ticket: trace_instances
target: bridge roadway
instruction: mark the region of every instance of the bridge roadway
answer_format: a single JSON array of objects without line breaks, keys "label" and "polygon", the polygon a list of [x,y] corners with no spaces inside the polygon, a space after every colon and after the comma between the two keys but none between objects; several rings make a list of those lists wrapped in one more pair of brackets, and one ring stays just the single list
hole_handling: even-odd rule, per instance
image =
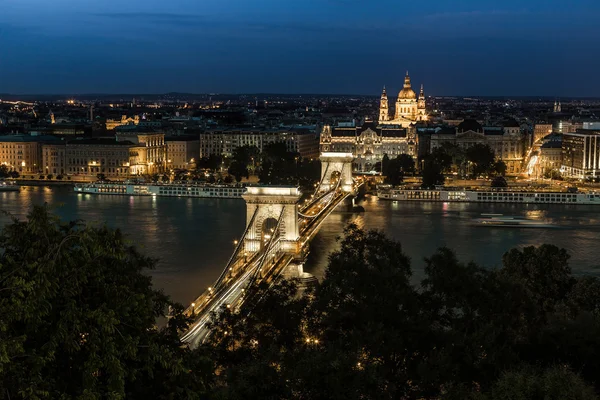
[{"label": "bridge roadway", "polygon": [[[249,256],[240,256],[233,263],[227,272],[230,272],[217,287],[211,287],[196,299],[186,310],[186,314],[194,316],[195,320],[188,330],[182,337],[183,341],[195,347],[202,343],[210,333],[208,326],[213,312],[217,312],[223,305],[237,309],[241,306],[245,298],[246,286],[263,282],[271,286],[285,269],[298,255],[277,251],[277,239],[266,247],[268,251],[262,250]],[[306,254],[307,246],[329,214],[352,193],[344,192],[337,185],[333,190],[321,195],[313,195],[314,199],[310,200],[306,206],[302,208],[299,219],[300,227],[299,247],[298,254]]]}]

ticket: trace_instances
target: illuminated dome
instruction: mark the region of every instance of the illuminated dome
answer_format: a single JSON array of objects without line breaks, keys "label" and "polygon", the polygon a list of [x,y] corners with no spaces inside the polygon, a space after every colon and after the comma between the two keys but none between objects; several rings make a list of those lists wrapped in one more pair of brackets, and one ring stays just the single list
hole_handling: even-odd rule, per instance
[{"label": "illuminated dome", "polygon": [[413,90],[412,91],[410,78],[407,70],[407,74],[406,74],[403,88],[399,93],[398,97],[401,99],[416,99],[416,94]]}]

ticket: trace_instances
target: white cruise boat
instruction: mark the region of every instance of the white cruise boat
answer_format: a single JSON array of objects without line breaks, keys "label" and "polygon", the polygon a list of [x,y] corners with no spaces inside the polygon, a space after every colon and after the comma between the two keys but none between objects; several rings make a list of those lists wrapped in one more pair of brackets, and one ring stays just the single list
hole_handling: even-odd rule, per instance
[{"label": "white cruise boat", "polygon": [[429,189],[418,189],[394,188],[387,185],[380,185],[377,190],[377,197],[384,200],[403,201],[424,201],[457,202],[500,203],[543,204],[571,204],[600,205],[600,193],[581,193],[533,191],[501,190],[466,190],[451,188]]},{"label": "white cruise boat", "polygon": [[123,195],[146,196],[185,197],[212,198],[241,198],[242,194],[246,191],[246,187],[239,185],[227,185],[163,184],[115,183],[112,182],[103,183],[80,184],[74,186],[75,193],[106,195]]}]

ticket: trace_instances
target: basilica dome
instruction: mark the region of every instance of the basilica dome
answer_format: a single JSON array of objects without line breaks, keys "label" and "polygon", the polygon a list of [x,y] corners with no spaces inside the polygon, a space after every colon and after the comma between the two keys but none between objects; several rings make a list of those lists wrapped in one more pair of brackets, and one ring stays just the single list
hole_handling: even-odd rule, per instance
[{"label": "basilica dome", "polygon": [[411,89],[413,88],[403,88],[399,93],[398,97],[402,99],[416,99],[416,93]]},{"label": "basilica dome", "polygon": [[399,92],[398,98],[403,99],[416,99],[416,93],[412,90],[410,78],[407,71],[405,78],[403,89]]}]

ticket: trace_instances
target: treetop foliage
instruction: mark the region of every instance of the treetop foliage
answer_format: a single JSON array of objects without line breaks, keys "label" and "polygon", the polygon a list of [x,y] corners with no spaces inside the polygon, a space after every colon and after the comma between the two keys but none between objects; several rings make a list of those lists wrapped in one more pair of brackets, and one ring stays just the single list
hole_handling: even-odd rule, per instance
[{"label": "treetop foliage", "polygon": [[[593,276],[572,276],[567,251],[551,245],[510,250],[504,255],[500,269],[488,269],[459,260],[452,250],[442,247],[424,261],[424,278],[418,283],[413,275],[413,262],[404,252],[400,244],[378,231],[364,231],[351,224],[346,230],[338,250],[331,254],[323,282],[312,289],[301,289],[295,281],[280,280],[274,287],[247,288],[247,300],[239,310],[225,307],[211,320],[212,332],[207,343],[192,351],[178,339],[190,321],[182,315],[183,307],[170,301],[162,292],[153,289],[148,272],[157,262],[139,253],[117,230],[75,222],[64,223],[43,207],[35,207],[26,221],[14,221],[1,231],[0,240],[0,399],[462,399],[485,400],[516,399],[597,399],[600,364],[600,280]],[[164,318],[170,307],[169,318],[157,328],[157,319]]]}]

